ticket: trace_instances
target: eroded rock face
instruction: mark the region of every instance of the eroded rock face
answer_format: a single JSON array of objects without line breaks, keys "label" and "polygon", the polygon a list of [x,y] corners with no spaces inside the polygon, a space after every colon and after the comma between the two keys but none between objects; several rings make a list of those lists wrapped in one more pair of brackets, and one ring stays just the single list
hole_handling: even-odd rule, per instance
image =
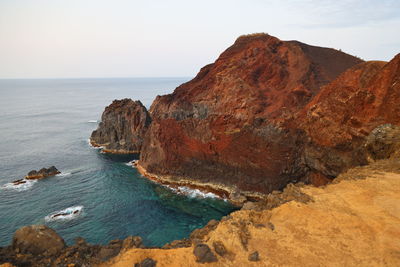
[{"label": "eroded rock face", "polygon": [[[56,175],[62,173],[54,166],[49,167],[51,168],[43,168],[38,171],[34,170],[30,171],[25,178],[28,179],[38,179],[45,178],[47,177]],[[16,180],[15,182],[17,182]]]},{"label": "eroded rock face", "polygon": [[[304,130],[308,139],[304,149],[304,162],[311,173],[331,178],[335,177],[340,173],[352,167],[367,164],[369,159],[381,159],[391,157],[391,152],[396,146],[396,134],[395,125],[400,125],[400,55],[398,55],[388,63],[382,62],[365,62],[350,69],[341,75],[334,81],[323,88],[319,94],[298,114],[296,121],[296,127]],[[392,127],[385,127],[389,123]]]},{"label": "eroded rock face", "polygon": [[139,164],[150,173],[158,175],[167,175],[185,177],[197,182],[224,184],[233,190],[267,192],[284,187],[288,182],[302,178],[308,170],[302,159],[303,148],[306,141],[304,130],[293,127],[294,114],[305,106],[319,91],[321,87],[347,69],[363,61],[359,59],[335,50],[311,46],[294,41],[284,42],[265,33],[241,37],[217,59],[215,63],[205,66],[194,79],[178,87],[173,94],[157,97],[149,110],[153,120],[145,139]]},{"label": "eroded rock face", "polygon": [[105,152],[118,153],[136,153],[140,152],[143,142],[143,138],[151,122],[150,116],[147,110],[140,101],[134,101],[130,99],[123,99],[121,100],[114,100],[110,105],[106,107],[102,115],[102,120],[96,130],[92,133],[90,140],[93,146],[102,146]]},{"label": "eroded rock face", "polygon": [[26,226],[19,229],[15,232],[13,239],[12,246],[18,253],[22,253],[26,254],[28,253],[38,255],[43,254],[49,256],[53,256],[61,252],[66,246],[64,240],[53,230],[44,225],[33,225],[31,226]]}]

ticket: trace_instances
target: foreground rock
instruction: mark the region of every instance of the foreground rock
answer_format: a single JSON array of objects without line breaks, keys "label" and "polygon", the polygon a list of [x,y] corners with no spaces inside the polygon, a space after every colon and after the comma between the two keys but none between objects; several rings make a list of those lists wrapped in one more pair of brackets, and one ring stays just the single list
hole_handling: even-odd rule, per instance
[{"label": "foreground rock", "polygon": [[147,110],[140,101],[134,101],[130,99],[124,99],[120,100],[115,100],[106,108],[102,115],[102,120],[96,130],[91,135],[90,141],[93,146],[102,146],[104,152],[117,153],[139,153],[142,146],[144,136],[150,124],[151,120],[150,116]]},{"label": "foreground rock", "polygon": [[[369,166],[354,168],[336,178],[333,184],[318,188],[311,186],[297,187],[300,192],[314,201],[303,202],[295,200],[287,202],[271,210],[243,210],[237,211],[221,221],[215,228],[189,247],[166,249],[131,249],[101,265],[109,267],[130,267],[146,258],[150,258],[157,262],[157,266],[307,266],[400,266],[400,258],[396,251],[400,251],[400,214],[397,207],[400,202],[400,159],[391,159],[376,162]],[[211,263],[200,263],[193,253],[198,244],[205,244],[219,261]],[[204,249],[206,255],[209,249]]]},{"label": "foreground rock", "polygon": [[26,226],[19,229],[15,232],[13,239],[12,246],[14,250],[18,253],[27,254],[37,254],[35,255],[43,254],[47,256],[53,256],[61,252],[66,246],[64,240],[53,230],[44,225],[34,225],[32,226]]},{"label": "foreground rock", "polygon": [[142,241],[140,237],[128,237],[124,240],[111,240],[108,245],[92,245],[88,243],[82,238],[77,238],[75,244],[67,247],[63,239],[53,230],[43,225],[32,225],[23,227],[17,230],[14,236],[11,246],[0,248],[0,265],[7,262],[17,266],[47,267],[48,266],[95,266],[116,256],[121,252],[133,248],[142,247]]},{"label": "foreground rock", "polygon": [[[34,170],[30,171],[25,178],[28,179],[40,179],[56,175],[62,173],[54,166],[49,167],[51,168],[43,168],[38,171]],[[18,182],[20,180],[18,180],[14,182]]]},{"label": "foreground rock", "polygon": [[345,70],[363,61],[334,49],[311,46],[295,41],[282,41],[265,33],[239,37],[214,63],[203,67],[194,79],[180,86],[171,94],[157,97],[150,108],[152,123],[145,138],[139,164],[148,174],[163,179],[175,179],[178,183],[185,179],[195,184],[215,187],[230,193],[235,191],[268,193],[274,190],[282,188],[289,182],[305,178],[309,170],[302,160],[302,148],[306,140],[304,132],[288,122],[293,122],[295,113],[302,109],[319,92],[321,87],[334,79]]}]

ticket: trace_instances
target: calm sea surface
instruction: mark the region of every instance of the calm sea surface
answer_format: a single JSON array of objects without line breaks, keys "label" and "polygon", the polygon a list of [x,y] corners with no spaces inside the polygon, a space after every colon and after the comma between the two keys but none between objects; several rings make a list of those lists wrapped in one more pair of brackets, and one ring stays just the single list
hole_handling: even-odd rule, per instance
[{"label": "calm sea surface", "polygon": [[[170,93],[178,85],[188,80],[188,78],[122,78],[120,79],[62,79],[40,80],[0,80],[0,247],[10,244],[14,231],[22,226],[33,224],[46,224],[54,229],[71,245],[78,236],[85,238],[88,242],[104,244],[113,239],[122,239],[129,235],[140,235],[147,246],[161,246],[170,241],[187,237],[192,230],[204,226],[210,219],[218,219],[232,211],[232,207],[226,202],[213,198],[205,198],[193,191],[190,196],[177,195],[165,187],[157,185],[141,177],[136,170],[125,164],[138,156],[113,156],[99,153],[99,150],[90,147],[87,141],[91,133],[95,129],[105,107],[114,99],[129,98],[141,100],[148,108],[156,95]],[[57,176],[15,187],[10,182],[21,178],[31,170],[49,166],[54,165],[63,173]],[[82,208],[82,212],[76,216],[60,220],[48,220],[45,216],[72,207]]]}]

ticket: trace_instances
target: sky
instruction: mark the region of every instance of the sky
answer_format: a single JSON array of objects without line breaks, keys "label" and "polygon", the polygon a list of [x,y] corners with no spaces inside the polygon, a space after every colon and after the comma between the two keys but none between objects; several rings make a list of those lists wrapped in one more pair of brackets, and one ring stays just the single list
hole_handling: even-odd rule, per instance
[{"label": "sky", "polygon": [[183,0],[21,0],[0,0],[0,78],[69,78],[92,77],[192,77],[205,65],[212,62],[242,34],[264,32],[277,37],[282,40],[297,40],[308,44],[338,49],[366,60],[389,60],[400,52],[400,0],[394,0],[236,0],[203,0],[199,1]]}]

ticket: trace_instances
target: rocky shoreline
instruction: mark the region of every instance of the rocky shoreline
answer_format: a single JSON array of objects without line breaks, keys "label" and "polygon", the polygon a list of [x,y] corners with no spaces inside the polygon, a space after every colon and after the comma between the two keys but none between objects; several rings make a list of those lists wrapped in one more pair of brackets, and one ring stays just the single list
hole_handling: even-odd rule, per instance
[{"label": "rocky shoreline", "polygon": [[193,189],[197,189],[203,192],[208,193],[212,193],[220,197],[220,198],[228,200],[231,203],[236,206],[242,206],[247,200],[255,201],[263,198],[268,195],[256,192],[237,191],[239,190],[232,186],[230,187],[226,185],[222,184],[200,182],[198,181],[183,177],[168,175],[158,175],[150,173],[143,167],[141,166],[139,161],[136,166],[137,169],[140,174],[150,180],[157,183],[174,187],[180,186],[184,186]]}]

